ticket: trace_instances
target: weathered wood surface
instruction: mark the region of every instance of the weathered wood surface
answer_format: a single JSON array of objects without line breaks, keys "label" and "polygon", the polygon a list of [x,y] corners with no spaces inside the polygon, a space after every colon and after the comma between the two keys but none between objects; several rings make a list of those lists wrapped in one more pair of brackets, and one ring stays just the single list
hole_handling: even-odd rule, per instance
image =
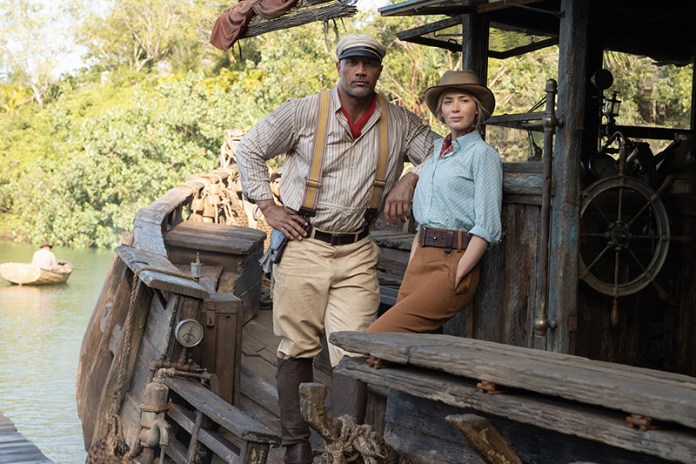
[{"label": "weathered wood surface", "polygon": [[493,395],[478,390],[477,380],[426,369],[397,365],[383,369],[375,369],[369,366],[363,358],[347,358],[337,366],[337,372],[360,379],[372,385],[380,385],[412,396],[446,404],[459,408],[506,418],[511,421],[603,443],[607,445],[683,463],[693,462],[696,455],[696,432],[678,427],[642,431],[627,426],[625,413],[611,409],[585,405],[551,396],[544,396],[518,389],[498,387],[501,393]]},{"label": "weathered wood surface", "polygon": [[105,381],[111,369],[115,353],[120,345],[122,329],[129,306],[130,292],[130,281],[126,276],[128,268],[118,256],[114,256],[96,305],[82,342],[77,373],[76,390],[77,409],[82,425],[85,448],[89,449],[93,441],[101,437],[95,437],[100,418],[96,412],[102,397]]},{"label": "weathered wood surface", "polygon": [[0,411],[0,464],[51,464],[54,462],[49,459],[32,443],[25,438],[16,428],[13,422]]},{"label": "weathered wood surface", "polygon": [[134,223],[134,247],[166,257],[166,250],[162,232],[175,223],[182,220],[177,213],[183,203],[188,201],[196,193],[212,182],[222,182],[235,173],[230,169],[219,169],[205,176],[200,176],[189,180],[170,190],[149,206],[138,211],[135,216]]},{"label": "weathered wood surface", "polygon": [[167,378],[164,383],[185,400],[212,420],[237,436],[244,440],[277,445],[281,443],[278,435],[265,426],[247,416],[237,408],[224,401],[199,383],[185,379],[175,378]]},{"label": "weathered wood surface", "polygon": [[416,334],[369,334],[353,332],[340,332],[332,335],[332,342],[349,351],[377,357],[388,361],[435,369],[457,375],[486,381],[503,386],[521,388],[529,391],[624,411],[630,414],[637,414],[696,428],[696,379],[687,376],[596,361],[564,354],[511,346],[491,342],[444,335]]},{"label": "weathered wood surface", "polygon": [[535,343],[534,347],[562,352],[570,352],[572,339],[572,321],[577,317],[578,279],[578,242],[580,230],[580,155],[582,148],[583,120],[586,116],[585,107],[586,93],[589,80],[587,76],[587,47],[578,44],[588,44],[589,3],[572,0],[561,0],[561,8],[565,13],[560,22],[559,33],[559,61],[557,114],[564,119],[564,127],[556,131],[552,176],[555,182],[551,207],[551,229],[549,249],[548,302],[547,315],[558,323],[557,329],[544,334]]},{"label": "weathered wood surface", "polygon": [[[388,396],[387,407],[385,440],[399,452],[408,454],[416,463],[439,464],[485,464],[485,462],[463,437],[456,432],[446,419],[453,415],[475,413],[475,411],[417,397],[391,390]],[[652,455],[633,452],[595,441],[562,434],[554,430],[537,427],[532,424],[521,424],[504,418],[476,413],[487,418],[508,441],[523,462],[538,464],[565,464],[578,461],[599,462],[603,464],[660,464],[675,463]]]},{"label": "weathered wood surface", "polygon": [[309,8],[302,8],[295,12],[292,10],[279,18],[272,20],[262,20],[257,17],[251,22],[247,30],[240,35],[240,38],[244,38],[251,37],[282,29],[286,29],[317,21],[326,21],[333,19],[353,16],[357,12],[357,8],[351,4],[340,2],[335,2],[334,4]]},{"label": "weathered wood surface", "polygon": [[540,196],[542,191],[543,179],[542,167],[541,163],[528,162],[530,163],[503,163],[503,191],[504,195],[531,195]]},{"label": "weathered wood surface", "polygon": [[482,417],[471,414],[463,414],[461,415],[451,415],[446,417],[447,422],[451,424],[455,429],[465,436],[471,445],[488,464],[523,464],[521,460],[517,455],[508,442],[497,430],[490,421]]},{"label": "weathered wood surface", "polygon": [[261,288],[260,284],[263,273],[258,261],[263,253],[264,240],[266,236],[265,232],[238,226],[197,222],[181,222],[164,234],[169,259],[182,267],[188,266],[198,258],[204,267],[222,267],[222,274],[217,282],[217,291],[221,292],[232,293],[242,300],[242,318],[244,322],[251,320],[257,313],[260,304]]},{"label": "weathered wood surface", "polygon": [[175,293],[201,299],[207,298],[208,294],[193,278],[188,275],[183,273],[165,257],[127,246],[122,245],[115,249],[116,253],[126,264],[149,288]]},{"label": "weathered wood surface", "polygon": [[112,423],[111,414],[118,413],[121,419],[121,431],[128,444],[136,443],[139,428],[140,410],[149,373],[148,367],[154,362],[162,359],[168,347],[171,329],[177,306],[190,306],[195,309],[202,304],[200,300],[184,297],[171,297],[165,307],[158,298],[153,298],[153,290],[143,287],[130,310],[132,312],[131,329],[128,328],[129,316],[123,322],[122,339],[113,352],[114,358],[109,374],[102,382],[106,385],[99,410],[97,437],[102,438],[106,436],[108,426]]},{"label": "weathered wood surface", "polygon": [[265,239],[265,232],[245,227],[221,224],[186,221],[176,225],[163,236],[167,246],[176,246],[225,254],[242,255],[247,255],[257,244]]}]

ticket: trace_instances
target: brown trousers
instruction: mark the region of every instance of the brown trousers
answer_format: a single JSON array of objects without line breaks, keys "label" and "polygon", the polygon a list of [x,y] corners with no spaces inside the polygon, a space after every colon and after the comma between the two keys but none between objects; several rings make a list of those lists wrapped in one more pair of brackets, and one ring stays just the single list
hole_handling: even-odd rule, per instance
[{"label": "brown trousers", "polygon": [[452,250],[449,254],[442,248],[417,246],[415,253],[408,266],[398,294],[396,304],[369,326],[366,332],[404,332],[431,333],[439,331],[442,325],[471,302],[478,286],[480,273],[478,265],[455,287],[455,283],[457,265],[465,250]]}]

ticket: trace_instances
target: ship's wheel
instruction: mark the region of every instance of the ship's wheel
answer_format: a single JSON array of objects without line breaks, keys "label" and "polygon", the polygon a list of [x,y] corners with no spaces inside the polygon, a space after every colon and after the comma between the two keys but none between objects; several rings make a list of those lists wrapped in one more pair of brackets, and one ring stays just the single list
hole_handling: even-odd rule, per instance
[{"label": "ship's wheel", "polygon": [[[614,307],[618,297],[632,294],[651,284],[659,288],[655,280],[666,259],[670,238],[669,218],[660,197],[660,190],[656,191],[632,177],[618,175],[598,180],[587,188],[583,193],[579,250],[580,277],[591,287],[601,293],[614,297]],[[612,321],[619,318],[612,310]]]}]

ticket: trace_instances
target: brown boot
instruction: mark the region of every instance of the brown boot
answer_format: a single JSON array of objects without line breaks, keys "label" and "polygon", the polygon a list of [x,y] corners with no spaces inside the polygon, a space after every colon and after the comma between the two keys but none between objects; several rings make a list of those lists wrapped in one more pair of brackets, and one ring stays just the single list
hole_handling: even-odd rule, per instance
[{"label": "brown boot", "polygon": [[333,372],[332,376],[330,396],[330,407],[332,415],[336,418],[345,415],[353,417],[358,425],[364,422],[367,397],[367,384],[359,380]]},{"label": "brown boot", "polygon": [[282,445],[286,447],[285,464],[311,464],[313,460],[312,451],[309,441],[310,433],[309,425],[301,414],[299,388],[300,384],[313,381],[312,359],[306,358],[290,358],[284,359],[278,358],[277,371],[277,386],[280,409],[281,435]]}]

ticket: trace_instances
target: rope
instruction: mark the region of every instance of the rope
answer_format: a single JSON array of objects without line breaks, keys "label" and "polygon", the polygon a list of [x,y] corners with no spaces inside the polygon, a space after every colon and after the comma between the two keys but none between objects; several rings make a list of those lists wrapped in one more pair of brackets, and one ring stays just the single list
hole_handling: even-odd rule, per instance
[{"label": "rope", "polygon": [[355,422],[354,418],[348,415],[344,415],[335,419],[341,423],[341,429],[340,436],[334,439],[331,443],[327,443],[326,449],[321,458],[321,464],[345,464],[352,463],[375,464],[407,464],[411,461],[406,457],[401,457],[385,443],[383,439],[376,433],[371,425],[362,425]]},{"label": "rope", "polygon": [[[115,443],[125,443],[118,424],[118,410],[120,406],[121,398],[126,381],[126,375],[128,372],[128,360],[130,357],[133,343],[133,339],[135,307],[140,282],[139,275],[142,271],[150,270],[165,274],[193,280],[192,276],[177,271],[158,268],[158,267],[146,265],[134,272],[131,284],[131,289],[128,309],[125,322],[124,323],[125,329],[122,340],[121,361],[117,367],[115,387],[112,391],[107,413],[106,417],[110,417],[116,421],[114,426],[110,426],[105,435],[104,439],[108,439],[109,436],[113,434]],[[129,456],[133,456],[132,452]]]}]

